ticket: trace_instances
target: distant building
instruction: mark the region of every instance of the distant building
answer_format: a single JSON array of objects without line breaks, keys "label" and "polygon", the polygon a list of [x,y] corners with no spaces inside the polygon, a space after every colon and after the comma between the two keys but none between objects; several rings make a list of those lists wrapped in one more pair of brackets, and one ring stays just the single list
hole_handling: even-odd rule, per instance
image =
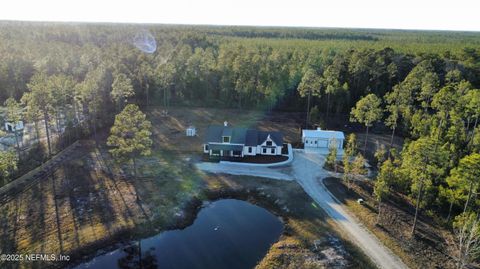
[{"label": "distant building", "polygon": [[282,155],[283,141],[283,136],[281,132],[273,131],[259,131],[254,129],[250,129],[238,127],[230,127],[226,121],[223,126],[215,125],[209,126],[207,130],[203,146],[204,153],[211,156],[228,157],[238,157],[262,155]]},{"label": "distant building", "polygon": [[196,128],[193,126],[189,126],[186,130],[186,136],[187,136],[191,137],[196,136]]},{"label": "distant building", "polygon": [[21,131],[25,128],[24,127],[23,121],[18,121],[16,125],[14,123],[10,122],[5,122],[5,130],[8,132]]},{"label": "distant building", "polygon": [[315,130],[302,130],[302,140],[305,149],[310,148],[328,149],[332,146],[336,146],[340,150],[342,150],[345,137],[343,132],[339,131],[325,130],[318,128]]}]

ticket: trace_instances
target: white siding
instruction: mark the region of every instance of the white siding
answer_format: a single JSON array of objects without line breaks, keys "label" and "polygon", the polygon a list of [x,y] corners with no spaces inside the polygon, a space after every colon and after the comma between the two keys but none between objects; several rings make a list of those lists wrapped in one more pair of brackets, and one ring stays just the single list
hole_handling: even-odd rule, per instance
[{"label": "white siding", "polygon": [[337,143],[337,148],[342,149],[343,147],[343,140],[341,139],[329,139],[314,137],[304,137],[303,140],[304,146],[307,148],[329,148],[330,145],[335,141],[336,145]]},{"label": "white siding", "polygon": [[[254,156],[258,153],[257,152],[256,146],[244,146],[243,150],[243,154],[246,156]],[[251,152],[249,152],[249,148],[251,148]]]}]

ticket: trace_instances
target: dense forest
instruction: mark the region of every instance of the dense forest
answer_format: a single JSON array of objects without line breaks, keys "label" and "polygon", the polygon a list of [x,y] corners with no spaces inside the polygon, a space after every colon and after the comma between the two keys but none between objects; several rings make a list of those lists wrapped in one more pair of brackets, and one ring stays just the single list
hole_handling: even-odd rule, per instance
[{"label": "dense forest", "polygon": [[[0,101],[13,111],[22,110],[26,121],[35,123],[37,130],[45,125],[48,139],[49,125],[65,125],[67,130],[95,135],[99,127],[112,124],[113,117],[127,102],[136,103],[143,107],[151,105],[209,106],[246,109],[302,111],[313,108],[309,118],[312,124],[320,120],[318,115],[349,114],[352,110],[352,120],[364,124],[367,129],[377,122],[390,128],[393,136],[400,133],[407,140],[401,153],[387,149],[388,154],[377,154],[380,182],[389,189],[405,194],[415,201],[418,209],[423,207],[449,220],[462,212],[478,211],[480,183],[479,179],[480,125],[480,34],[471,32],[457,32],[344,29],[219,27],[211,26],[56,24],[1,22],[0,27]],[[146,51],[138,42],[152,49]]]}]

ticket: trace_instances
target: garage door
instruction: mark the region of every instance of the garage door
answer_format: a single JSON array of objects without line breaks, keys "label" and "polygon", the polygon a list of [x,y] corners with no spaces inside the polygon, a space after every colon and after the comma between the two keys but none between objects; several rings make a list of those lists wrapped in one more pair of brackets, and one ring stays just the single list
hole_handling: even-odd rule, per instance
[{"label": "garage door", "polygon": [[328,147],[328,140],[318,140],[317,147],[325,148]]}]

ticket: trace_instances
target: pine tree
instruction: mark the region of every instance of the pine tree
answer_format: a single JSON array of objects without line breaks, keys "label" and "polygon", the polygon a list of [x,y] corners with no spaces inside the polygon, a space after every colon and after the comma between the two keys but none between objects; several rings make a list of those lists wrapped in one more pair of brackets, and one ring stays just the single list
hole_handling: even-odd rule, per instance
[{"label": "pine tree", "polygon": [[112,87],[111,96],[114,101],[117,105],[118,109],[120,110],[128,100],[128,98],[132,97],[135,93],[131,81],[125,74],[121,73],[117,75],[116,75],[112,84]]},{"label": "pine tree", "polygon": [[338,149],[336,141],[334,141],[336,140],[332,141],[329,147],[329,152],[327,156],[325,166],[330,169],[334,169],[335,172],[337,172],[337,157]]},{"label": "pine tree", "polygon": [[[107,141],[107,145],[111,147],[110,152],[118,162],[124,162],[130,160],[132,163],[132,167],[135,179],[137,176],[137,158],[141,156],[147,156],[151,154],[151,146],[153,142],[150,137],[151,135],[151,123],[146,119],[146,115],[140,111],[137,105],[129,104],[124,108],[122,112],[116,115],[114,124],[110,131],[110,135]],[[138,199],[138,192],[137,194],[137,201]]]},{"label": "pine tree", "polygon": [[363,151],[365,155],[367,144],[369,127],[371,127],[374,122],[380,120],[382,117],[383,112],[381,108],[381,100],[374,94],[369,94],[361,99],[357,102],[355,107],[351,110],[351,114],[350,121],[357,122],[361,123],[366,126],[365,142]]},{"label": "pine tree", "polygon": [[3,185],[7,183],[8,183],[11,178],[12,175],[17,169],[18,158],[14,151],[0,151],[0,177],[2,180]]},{"label": "pine tree", "polygon": [[464,207],[464,214],[467,210],[473,193],[477,191],[480,185],[480,153],[473,153],[473,154],[466,156],[460,160],[459,165],[455,168],[451,170],[451,174],[448,182],[453,185],[452,181],[466,189],[468,193]]},{"label": "pine tree", "polygon": [[391,161],[388,159],[382,163],[379,174],[376,179],[374,187],[374,195],[377,200],[378,204],[378,208],[377,223],[380,223],[381,217],[381,207],[384,200],[388,195],[390,191],[390,182],[394,181],[395,171],[395,167]]}]

